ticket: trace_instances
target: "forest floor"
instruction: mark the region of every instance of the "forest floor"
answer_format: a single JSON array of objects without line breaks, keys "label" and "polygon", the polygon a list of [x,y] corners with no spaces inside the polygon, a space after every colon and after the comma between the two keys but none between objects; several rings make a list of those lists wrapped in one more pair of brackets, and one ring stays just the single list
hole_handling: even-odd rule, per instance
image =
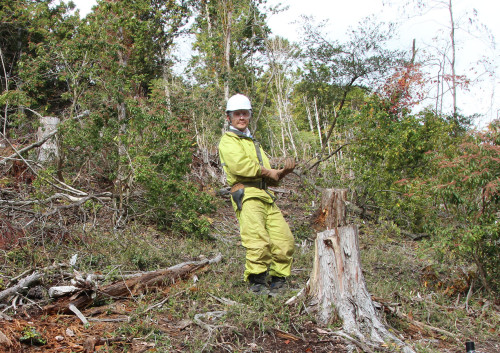
[{"label": "forest floor", "polygon": [[[203,240],[176,236],[136,223],[119,232],[114,231],[104,219],[83,231],[75,229],[74,234],[54,238],[41,243],[14,247],[1,253],[0,285],[27,270],[26,266],[42,268],[57,262],[67,262],[75,254],[79,255],[74,267],[82,274],[95,273],[105,277],[101,285],[117,282],[122,274],[164,268],[188,261],[196,261],[222,254],[222,260],[205,266],[184,280],[171,281],[139,293],[129,290],[131,295],[103,300],[80,310],[90,323],[84,324],[75,314],[49,313],[43,309],[50,303],[45,292],[50,286],[68,284],[68,274],[54,269],[36,288],[41,293],[22,296],[0,309],[0,352],[279,352],[349,352],[361,350],[335,334],[342,324],[319,325],[305,310],[304,301],[285,306],[285,301],[303,288],[310,274],[314,250],[315,220],[314,213],[321,196],[301,183],[293,174],[280,188],[278,203],[291,227],[297,243],[294,266],[288,289],[279,297],[255,296],[241,279],[244,267],[244,252],[238,234],[238,225],[228,198],[219,195],[215,214],[209,215],[215,238]],[[487,298],[482,291],[471,286],[474,282],[466,267],[433,260],[425,243],[406,239],[391,222],[373,222],[354,220],[359,226],[363,272],[374,301],[384,304],[379,314],[391,331],[419,352],[465,352],[465,340],[475,341],[477,352],[490,353],[500,352],[498,298]],[[380,347],[379,351],[397,351],[387,347]]]}]

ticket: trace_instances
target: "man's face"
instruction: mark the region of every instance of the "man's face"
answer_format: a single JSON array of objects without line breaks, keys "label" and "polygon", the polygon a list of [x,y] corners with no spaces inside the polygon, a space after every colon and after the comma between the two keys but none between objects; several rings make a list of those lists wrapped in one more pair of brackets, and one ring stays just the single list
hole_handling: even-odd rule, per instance
[{"label": "man's face", "polygon": [[227,116],[229,121],[232,126],[240,131],[244,132],[247,129],[251,115],[251,111],[249,110],[241,109],[243,110],[238,110],[229,112]]}]

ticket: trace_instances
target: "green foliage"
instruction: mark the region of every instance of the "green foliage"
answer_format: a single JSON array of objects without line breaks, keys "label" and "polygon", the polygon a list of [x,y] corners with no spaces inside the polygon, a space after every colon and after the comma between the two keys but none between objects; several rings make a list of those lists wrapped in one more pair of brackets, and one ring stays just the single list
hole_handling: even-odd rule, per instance
[{"label": "green foliage", "polygon": [[26,326],[23,330],[22,332],[22,336],[19,338],[20,342],[28,344],[33,345],[39,346],[47,344],[47,339],[43,338],[42,334],[38,332],[35,328],[30,326]]},{"label": "green foliage", "polygon": [[410,203],[405,196],[406,192],[404,181],[408,179],[426,175],[433,172],[427,152],[436,149],[446,149],[452,142],[450,136],[450,127],[448,123],[428,111],[418,115],[406,115],[399,117],[391,113],[386,105],[386,101],[373,96],[367,102],[360,112],[351,116],[344,116],[339,119],[340,129],[348,129],[353,136],[351,141],[345,150],[348,157],[341,162],[345,165],[344,169],[352,171],[353,177],[345,180],[355,192],[357,205],[366,210],[373,213],[379,217],[387,217],[394,220],[399,226],[420,231],[424,222],[423,205],[420,199],[412,199]]},{"label": "green foliage", "polygon": [[472,132],[465,137],[457,149],[436,150],[431,154],[436,173],[413,181],[410,188],[411,192],[428,201],[427,223],[426,228],[435,234],[436,244],[444,255],[452,255],[465,261],[475,263],[484,287],[489,290],[499,289],[500,283],[500,255],[498,244],[500,240],[499,210],[500,198],[500,136],[500,123],[496,119],[486,132]]},{"label": "green foliage", "polygon": [[171,116],[163,103],[151,99],[149,104],[135,106],[132,110],[127,145],[131,146],[129,153],[134,180],[146,191],[145,198],[146,203],[138,203],[132,206],[139,213],[145,213],[148,218],[164,228],[172,229],[191,236],[206,237],[209,233],[209,224],[207,220],[199,215],[212,211],[211,197],[200,189],[197,185],[185,179],[192,161],[192,153],[196,145],[193,141],[193,136],[186,128],[186,124],[180,120]]},{"label": "green foliage", "polygon": [[[212,86],[214,82],[220,87],[228,84],[230,92],[245,92],[252,97],[254,81],[262,69],[255,58],[256,54],[265,51],[264,41],[268,37],[270,30],[266,24],[266,13],[259,8],[261,1],[247,0],[238,0],[199,2],[197,6],[199,13],[192,29],[196,36],[196,41],[193,46],[199,54],[194,56],[190,64],[193,70],[194,75],[200,85],[204,87],[208,85]],[[228,60],[227,61],[225,44],[229,38],[231,46]]]},{"label": "green foliage", "polygon": [[359,95],[353,94],[348,100],[348,95],[354,90],[364,87],[375,86],[375,81],[392,70],[402,57],[402,52],[388,50],[385,46],[387,41],[393,37],[395,28],[392,24],[377,23],[371,18],[367,18],[349,33],[349,38],[344,44],[328,38],[323,31],[324,23],[317,26],[309,18],[303,23],[306,49],[303,54],[305,60],[304,71],[304,80],[298,87],[298,92],[308,100],[315,100],[320,112],[321,126],[326,121],[333,123],[338,111],[341,111],[352,100],[351,109],[356,109],[359,103]]}]

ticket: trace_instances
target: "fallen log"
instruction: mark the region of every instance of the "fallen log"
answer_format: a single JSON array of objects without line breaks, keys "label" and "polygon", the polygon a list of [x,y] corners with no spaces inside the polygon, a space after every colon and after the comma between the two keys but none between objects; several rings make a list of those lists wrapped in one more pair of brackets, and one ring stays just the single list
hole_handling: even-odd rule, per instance
[{"label": "fallen log", "polygon": [[146,273],[142,275],[125,280],[119,281],[94,291],[84,290],[70,297],[65,297],[61,298],[56,302],[44,307],[44,311],[48,313],[70,313],[69,305],[72,305],[79,309],[85,308],[96,302],[102,301],[107,298],[117,298],[134,296],[149,290],[153,290],[162,286],[174,283],[178,280],[183,280],[187,278],[192,274],[210,264],[218,262],[223,258],[219,253],[215,258],[198,261],[194,261],[182,263],[168,268]]}]

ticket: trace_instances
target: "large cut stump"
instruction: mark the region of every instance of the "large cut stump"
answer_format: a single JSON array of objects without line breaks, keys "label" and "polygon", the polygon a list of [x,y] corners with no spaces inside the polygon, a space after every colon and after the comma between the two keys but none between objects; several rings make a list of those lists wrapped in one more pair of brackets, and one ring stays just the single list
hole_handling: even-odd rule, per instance
[{"label": "large cut stump", "polygon": [[315,255],[312,273],[305,291],[307,296],[308,310],[315,315],[318,321],[324,324],[329,324],[338,319],[342,320],[342,329],[344,333],[368,346],[377,347],[384,343],[391,342],[401,347],[404,352],[414,352],[407,345],[387,330],[377,315],[370,295],[367,290],[361,267],[359,244],[358,229],[356,225],[346,223],[346,206],[347,190],[329,189],[323,193],[320,218],[325,222],[326,230],[317,234],[315,242]]}]

